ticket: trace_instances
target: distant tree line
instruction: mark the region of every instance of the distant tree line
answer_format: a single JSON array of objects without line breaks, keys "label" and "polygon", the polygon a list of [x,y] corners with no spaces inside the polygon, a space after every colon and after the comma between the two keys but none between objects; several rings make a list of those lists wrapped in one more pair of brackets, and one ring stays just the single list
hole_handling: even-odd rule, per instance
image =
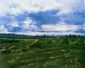
[{"label": "distant tree line", "polygon": [[26,38],[68,38],[66,37],[71,38],[81,38],[85,39],[85,34],[84,36],[80,35],[56,35],[58,36],[50,35],[35,35],[37,36],[27,35],[16,34],[12,33],[14,34],[10,33],[12,34],[0,34],[0,38],[12,38],[10,39],[16,38],[14,39],[19,38],[23,39]]}]

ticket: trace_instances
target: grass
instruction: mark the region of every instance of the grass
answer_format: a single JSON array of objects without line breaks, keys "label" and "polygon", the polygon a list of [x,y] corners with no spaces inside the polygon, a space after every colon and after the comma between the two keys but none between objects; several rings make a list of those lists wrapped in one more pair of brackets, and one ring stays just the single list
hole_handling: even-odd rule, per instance
[{"label": "grass", "polygon": [[[79,42],[79,40],[81,41],[81,38],[75,39],[75,37],[73,41],[73,39],[66,38],[69,39],[70,43],[68,42],[67,41],[69,40],[64,41],[66,40],[64,40],[61,38],[57,39],[59,38],[40,38],[36,39],[30,38],[28,39],[14,39],[18,41],[16,41],[11,43],[10,41],[10,43],[4,42],[0,44],[0,68],[85,68],[85,43],[83,43]],[[83,42],[84,42],[84,38],[82,41]],[[8,39],[3,39],[6,40]],[[9,40],[11,40],[10,38]]]}]

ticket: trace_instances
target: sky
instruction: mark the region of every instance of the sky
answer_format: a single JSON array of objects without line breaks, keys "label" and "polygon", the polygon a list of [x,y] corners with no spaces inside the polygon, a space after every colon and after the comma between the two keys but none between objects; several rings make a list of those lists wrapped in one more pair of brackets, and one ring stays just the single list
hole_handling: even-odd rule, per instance
[{"label": "sky", "polygon": [[85,16],[85,0],[0,0],[0,33],[15,33],[20,34],[37,35],[44,35],[42,34],[51,35],[59,35],[70,34],[74,34],[78,35],[79,34],[84,34],[85,36],[85,18],[84,20]]}]

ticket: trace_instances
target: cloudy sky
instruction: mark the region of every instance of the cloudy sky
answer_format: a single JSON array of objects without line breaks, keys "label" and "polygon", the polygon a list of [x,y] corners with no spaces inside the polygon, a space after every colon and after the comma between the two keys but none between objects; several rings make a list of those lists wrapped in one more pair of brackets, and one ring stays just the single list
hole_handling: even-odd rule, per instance
[{"label": "cloudy sky", "polygon": [[50,35],[65,34],[85,34],[85,5],[84,6],[85,0],[0,0],[0,33],[7,33],[9,32],[22,34],[37,35],[37,34],[40,35],[46,34]]}]

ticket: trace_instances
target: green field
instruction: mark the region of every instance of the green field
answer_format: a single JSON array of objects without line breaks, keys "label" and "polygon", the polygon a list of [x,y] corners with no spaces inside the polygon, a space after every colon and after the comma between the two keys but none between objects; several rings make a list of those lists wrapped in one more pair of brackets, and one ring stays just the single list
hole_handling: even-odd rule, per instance
[{"label": "green field", "polygon": [[43,38],[39,37],[33,38],[34,37],[30,38],[10,38],[12,37],[6,38],[3,36],[4,37],[0,38],[0,68],[85,68],[85,36],[71,36],[55,37],[49,37]]}]

